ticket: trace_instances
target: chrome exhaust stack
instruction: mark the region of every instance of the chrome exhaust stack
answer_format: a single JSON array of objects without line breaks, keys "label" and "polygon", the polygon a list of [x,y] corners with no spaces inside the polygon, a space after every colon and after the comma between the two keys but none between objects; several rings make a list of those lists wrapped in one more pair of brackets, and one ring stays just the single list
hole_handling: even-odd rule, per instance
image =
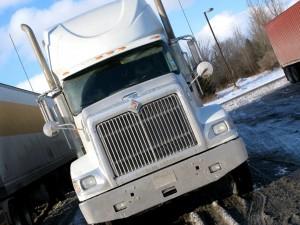
[{"label": "chrome exhaust stack", "polygon": [[29,40],[33,48],[37,59],[49,85],[51,90],[56,88],[59,87],[59,84],[57,80],[53,75],[51,72],[49,67],[44,56],[38,43],[34,33],[32,29],[26,24],[22,24],[21,27],[22,30],[26,33]]},{"label": "chrome exhaust stack", "polygon": [[160,17],[167,34],[169,41],[171,42],[176,39],[174,32],[169,19],[166,12],[162,2],[161,0],[154,0],[156,6]]}]

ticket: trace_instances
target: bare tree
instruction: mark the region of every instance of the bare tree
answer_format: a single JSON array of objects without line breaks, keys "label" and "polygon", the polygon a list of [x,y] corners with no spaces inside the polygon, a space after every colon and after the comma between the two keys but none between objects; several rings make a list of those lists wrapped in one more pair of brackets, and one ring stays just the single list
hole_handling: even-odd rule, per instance
[{"label": "bare tree", "polygon": [[212,60],[212,50],[211,43],[210,39],[205,39],[207,40],[202,40],[198,41],[199,48],[200,54],[202,58],[203,61],[208,61],[208,62]]},{"label": "bare tree", "polygon": [[275,17],[281,14],[284,10],[284,6],[282,1],[278,0],[264,0],[264,2],[265,4],[268,9],[268,10],[273,17]]},{"label": "bare tree", "polygon": [[240,67],[243,67],[243,71],[245,76],[252,74],[254,74],[257,70],[256,57],[254,53],[254,49],[252,44],[250,40],[245,38],[238,27],[236,27],[234,31],[234,35],[233,37],[235,44],[236,47],[238,47],[238,51],[239,53],[238,55],[240,63],[239,64]]},{"label": "bare tree", "polygon": [[251,40],[254,46],[257,58],[257,64],[260,65],[260,69],[262,70],[269,69],[273,69],[268,65],[276,65],[276,58],[269,40],[265,31],[265,26],[274,16],[282,11],[282,7],[281,3],[276,0],[257,0],[254,4],[253,0],[248,0],[248,4],[250,9],[250,28]]},{"label": "bare tree", "polygon": [[[265,24],[269,22],[273,18],[281,13],[284,8],[280,0],[247,0],[249,8],[250,20],[250,26],[249,35],[244,36],[238,27],[234,29],[233,37],[224,41],[220,44],[223,51],[224,55],[235,75],[234,80],[235,81],[242,77],[250,76],[264,70],[273,68],[279,65],[265,31]],[[211,81],[216,85],[216,88],[220,88],[227,87],[228,84],[232,83],[232,74],[227,69],[221,54],[217,46],[212,44],[207,40],[203,41],[199,41],[200,51],[203,60],[212,62],[214,69],[214,73],[211,79],[212,80],[200,80],[205,87],[206,93],[212,93],[209,91],[215,91],[215,87],[211,86]]]}]

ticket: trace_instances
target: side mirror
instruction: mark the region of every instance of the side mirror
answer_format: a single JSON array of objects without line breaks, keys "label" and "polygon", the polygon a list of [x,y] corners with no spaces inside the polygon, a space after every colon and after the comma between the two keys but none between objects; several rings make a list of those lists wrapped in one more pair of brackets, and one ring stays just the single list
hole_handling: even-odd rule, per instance
[{"label": "side mirror", "polygon": [[190,86],[192,86],[195,81],[200,77],[206,78],[210,77],[213,73],[213,66],[208,62],[201,62],[197,67],[197,76],[191,81]]},{"label": "side mirror", "polygon": [[52,138],[53,137],[57,136],[59,133],[59,125],[55,122],[51,121],[47,121],[49,122],[46,122],[43,128],[43,131],[45,135]]},{"label": "side mirror", "polygon": [[208,62],[201,62],[197,67],[197,74],[199,78],[199,76],[201,77],[206,78],[210,77],[213,73],[213,66]]}]

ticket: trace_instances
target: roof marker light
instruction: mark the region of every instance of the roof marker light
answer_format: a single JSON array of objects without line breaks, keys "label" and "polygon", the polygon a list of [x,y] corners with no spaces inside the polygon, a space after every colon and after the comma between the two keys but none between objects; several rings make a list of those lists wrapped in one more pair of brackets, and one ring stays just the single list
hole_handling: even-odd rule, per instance
[{"label": "roof marker light", "polygon": [[151,40],[156,39],[160,39],[162,37],[159,35],[155,35],[150,37]]},{"label": "roof marker light", "polygon": [[103,55],[99,55],[94,58],[97,60],[99,60],[103,58]]},{"label": "roof marker light", "polygon": [[121,47],[115,50],[118,51],[120,52],[126,49],[126,47]]},{"label": "roof marker light", "polygon": [[67,71],[63,73],[63,76],[66,76],[70,74],[71,73]]},{"label": "roof marker light", "polygon": [[106,52],[105,55],[111,55],[115,52],[113,51],[108,51],[110,52]]}]

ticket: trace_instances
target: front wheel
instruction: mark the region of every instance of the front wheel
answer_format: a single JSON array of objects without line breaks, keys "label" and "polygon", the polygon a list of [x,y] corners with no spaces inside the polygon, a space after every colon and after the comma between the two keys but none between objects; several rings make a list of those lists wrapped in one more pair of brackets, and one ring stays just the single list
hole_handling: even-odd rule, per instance
[{"label": "front wheel", "polygon": [[253,191],[253,184],[252,177],[250,171],[249,166],[247,162],[245,162],[234,170],[231,174],[232,178],[232,190],[233,194],[242,195],[244,195]]}]

